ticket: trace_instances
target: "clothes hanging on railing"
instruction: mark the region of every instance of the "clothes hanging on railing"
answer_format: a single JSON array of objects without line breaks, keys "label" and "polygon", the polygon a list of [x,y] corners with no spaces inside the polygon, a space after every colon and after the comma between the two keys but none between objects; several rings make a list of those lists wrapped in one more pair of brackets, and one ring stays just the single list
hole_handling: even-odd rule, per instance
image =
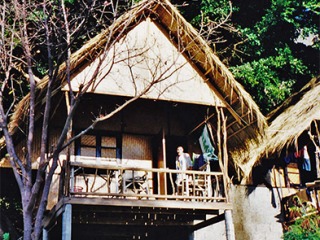
[{"label": "clothes hanging on railing", "polygon": [[208,161],[214,160],[218,160],[218,158],[215,153],[215,149],[212,143],[212,141],[209,133],[207,124],[205,124],[201,135],[199,139],[199,141],[202,153],[203,153],[203,157]]},{"label": "clothes hanging on railing", "polygon": [[311,171],[311,167],[310,158],[308,152],[307,145],[300,149],[300,150],[295,153],[295,157],[300,160],[299,167],[303,170],[307,171]]},{"label": "clothes hanging on railing", "polygon": [[198,157],[195,158],[193,164],[193,168],[191,169],[195,170],[199,170],[200,167],[207,163],[207,161],[205,159],[203,154],[199,154]]}]

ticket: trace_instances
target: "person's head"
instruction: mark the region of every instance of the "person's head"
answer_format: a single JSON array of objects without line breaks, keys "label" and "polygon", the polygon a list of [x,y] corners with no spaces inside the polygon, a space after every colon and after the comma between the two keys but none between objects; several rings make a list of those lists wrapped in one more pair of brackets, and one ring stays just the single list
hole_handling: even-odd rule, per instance
[{"label": "person's head", "polygon": [[177,149],[177,154],[180,155],[184,152],[184,150],[182,146],[178,146]]}]

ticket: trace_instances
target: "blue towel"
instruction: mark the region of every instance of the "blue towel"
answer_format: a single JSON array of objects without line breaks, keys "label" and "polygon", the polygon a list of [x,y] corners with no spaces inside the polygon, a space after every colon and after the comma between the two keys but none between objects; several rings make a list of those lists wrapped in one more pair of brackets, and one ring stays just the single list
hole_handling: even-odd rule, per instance
[{"label": "blue towel", "polygon": [[308,159],[304,158],[302,163],[301,168],[306,171],[311,171],[311,166],[310,159]]}]

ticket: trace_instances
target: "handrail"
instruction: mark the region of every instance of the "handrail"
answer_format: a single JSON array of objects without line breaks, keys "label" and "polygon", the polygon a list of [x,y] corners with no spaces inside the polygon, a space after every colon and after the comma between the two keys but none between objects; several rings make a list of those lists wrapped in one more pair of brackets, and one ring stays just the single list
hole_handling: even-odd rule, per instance
[{"label": "handrail", "polygon": [[72,166],[76,166],[86,168],[102,169],[117,170],[124,170],[143,171],[157,172],[166,173],[175,173],[198,174],[209,175],[213,176],[217,175],[219,176],[223,176],[223,173],[214,171],[210,172],[193,170],[184,170],[186,171],[172,169],[166,168],[168,169],[160,168],[145,168],[135,167],[125,166],[121,164],[117,165],[99,164],[90,164],[83,162],[71,162],[70,165]]},{"label": "handrail", "polygon": [[[201,171],[191,170],[182,171],[174,169],[152,168],[130,166],[126,164],[121,164],[114,161],[95,162],[87,161],[72,161],[68,164],[69,168],[66,172],[66,176],[70,176],[67,184],[64,185],[70,189],[66,189],[62,192],[67,193],[71,196],[78,196],[89,197],[93,196],[100,197],[129,198],[152,200],[160,199],[175,200],[212,201],[227,202],[222,172],[213,172],[206,170]],[[165,174],[169,176],[170,182],[166,186],[162,180]],[[183,178],[179,184],[173,181],[179,173]],[[75,169],[81,169],[84,171],[76,173]],[[81,187],[82,190],[76,189],[76,187]]]}]

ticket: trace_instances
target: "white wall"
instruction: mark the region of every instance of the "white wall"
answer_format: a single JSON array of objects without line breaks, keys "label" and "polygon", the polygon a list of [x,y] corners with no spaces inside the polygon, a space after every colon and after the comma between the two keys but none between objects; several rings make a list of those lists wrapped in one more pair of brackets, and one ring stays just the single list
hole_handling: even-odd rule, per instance
[{"label": "white wall", "polygon": [[[274,207],[272,203],[272,195],[270,190],[263,186],[254,187],[242,186],[233,186],[231,190],[230,196],[233,203],[233,218],[235,230],[236,240],[280,240],[283,234],[282,226],[279,220],[281,220],[281,207],[279,195],[277,189],[273,189],[274,193]],[[217,240],[226,240],[225,227],[225,222],[223,221],[194,232],[194,240],[212,239]]]},{"label": "white wall", "polygon": [[257,240],[280,240],[283,233],[282,226],[280,222],[281,218],[281,205],[279,195],[277,189],[273,188],[274,198],[274,204],[272,204],[272,192],[267,188],[263,186],[260,187],[234,186],[232,193],[232,198],[234,205],[234,209],[233,213],[236,236],[236,239]]}]

